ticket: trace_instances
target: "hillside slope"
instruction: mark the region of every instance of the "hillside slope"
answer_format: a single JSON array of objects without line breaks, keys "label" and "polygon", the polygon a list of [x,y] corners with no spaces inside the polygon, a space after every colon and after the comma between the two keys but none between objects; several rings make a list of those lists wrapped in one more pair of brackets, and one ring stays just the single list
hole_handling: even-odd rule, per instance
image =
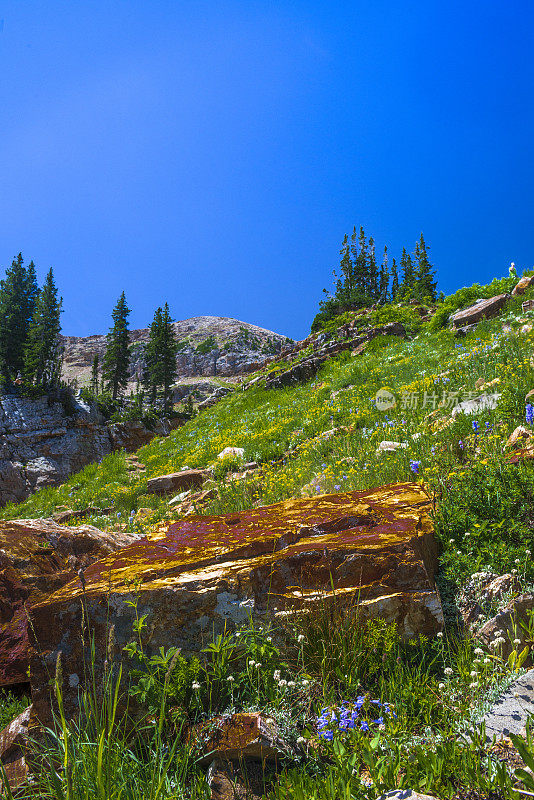
[{"label": "hillside slope", "polygon": [[[534,486],[533,461],[519,457],[511,458],[505,443],[513,430],[525,420],[525,396],[534,386],[534,367],[530,357],[534,342],[533,311],[521,312],[521,298],[511,299],[498,319],[483,322],[460,341],[447,329],[433,334],[424,329],[411,341],[384,335],[368,343],[361,353],[341,352],[325,363],[312,381],[282,389],[265,389],[258,380],[245,391],[235,392],[167,437],[158,438],[137,453],[146,470],[131,471],[125,455],[118,453],[104,459],[101,465],[91,465],[57,489],[43,489],[20,506],[4,509],[3,517],[50,516],[59,506],[76,509],[113,504],[115,514],[90,520],[103,528],[127,523],[142,534],[161,520],[178,517],[185,507],[168,503],[168,499],[147,493],[148,478],[182,469],[215,465],[214,480],[204,484],[214,494],[200,512],[227,512],[293,497],[342,490],[365,490],[384,484],[416,478],[433,494],[437,503],[437,521],[444,548],[443,565],[457,579],[486,566],[502,571],[513,567],[515,559],[525,560],[525,548],[534,548],[534,516],[529,509]],[[239,463],[225,467],[216,458],[225,447],[243,447],[245,460],[260,465],[243,476]],[[382,411],[375,395],[383,388],[395,394],[396,406]],[[468,414],[456,408],[460,402],[488,396]],[[502,525],[509,519],[507,542],[502,541]],[[531,573],[530,559],[525,569]]]}]

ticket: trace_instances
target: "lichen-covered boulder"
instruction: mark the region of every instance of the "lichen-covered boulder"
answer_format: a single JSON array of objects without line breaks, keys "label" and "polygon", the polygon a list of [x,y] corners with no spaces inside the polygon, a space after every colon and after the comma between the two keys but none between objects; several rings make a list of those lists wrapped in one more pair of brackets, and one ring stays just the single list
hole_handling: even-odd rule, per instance
[{"label": "lichen-covered boulder", "polygon": [[[438,551],[429,514],[430,500],[420,485],[407,483],[382,487],[370,492],[351,492],[289,501],[224,516],[191,517],[157,529],[153,534],[86,568],[83,583],[79,578],[32,607],[31,685],[35,713],[45,722],[50,721],[48,682],[61,653],[65,705],[70,714],[75,712],[84,671],[84,654],[82,650],[82,624],[88,625],[96,643],[96,672],[101,674],[105,660],[118,659],[125,644],[134,638],[132,631],[135,614],[147,616],[146,645],[148,653],[174,645],[189,653],[199,650],[213,634],[248,620],[249,614],[283,616],[298,609],[312,609],[323,601],[358,602],[363,618],[380,617],[397,624],[406,636],[435,633],[443,624],[442,606],[433,581]],[[113,625],[113,653],[109,644],[109,625]],[[137,613],[131,603],[137,599]]]},{"label": "lichen-covered boulder", "polygon": [[483,319],[489,319],[499,314],[510,297],[506,294],[501,294],[488,299],[481,299],[471,306],[461,310],[452,315],[450,319],[454,328],[458,329],[466,326],[478,323]]},{"label": "lichen-covered boulder", "polygon": [[0,522],[0,686],[28,682],[27,608],[31,603],[41,601],[61,587],[75,578],[78,570],[128,544],[135,538],[127,533],[105,533],[92,526],[65,527],[51,520],[37,519],[4,521]]}]

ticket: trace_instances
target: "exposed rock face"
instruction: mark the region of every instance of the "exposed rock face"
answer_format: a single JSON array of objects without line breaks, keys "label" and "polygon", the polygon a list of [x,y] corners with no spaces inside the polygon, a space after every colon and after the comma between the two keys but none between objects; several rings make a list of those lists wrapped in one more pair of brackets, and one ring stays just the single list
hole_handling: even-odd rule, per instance
[{"label": "exposed rock face", "polygon": [[26,783],[29,771],[25,756],[28,727],[30,716],[30,708],[27,708],[0,732],[0,758],[12,792]]},{"label": "exposed rock face", "polygon": [[460,328],[480,322],[484,318],[488,319],[497,315],[501,310],[509,298],[508,294],[501,294],[490,298],[481,300],[466,309],[461,310],[452,315],[450,319],[454,328]]},{"label": "exposed rock face", "polygon": [[[175,334],[179,347],[177,358],[178,377],[205,376],[232,376],[246,373],[258,368],[266,358],[279,352],[282,347],[291,341],[284,336],[256,326],[226,317],[200,316],[173,323]],[[106,335],[94,335],[87,337],[63,336],[65,351],[63,366],[63,377],[67,380],[77,379],[79,386],[89,386],[94,355],[98,353],[101,364],[106,348]],[[131,379],[133,384],[144,368],[144,347],[149,337],[149,328],[130,331],[131,353]]]},{"label": "exposed rock face", "polygon": [[36,400],[12,396],[1,396],[0,401],[0,506],[10,502],[19,502],[38,489],[63,482],[73,473],[111,452],[112,444],[108,430],[100,414],[94,409],[80,402],[71,401],[71,407],[64,408],[60,402],[50,402],[45,396]]},{"label": "exposed rock face", "polygon": [[119,423],[108,426],[95,407],[65,395],[65,407],[61,402],[44,397],[35,400],[9,395],[0,397],[0,507],[12,502],[20,502],[42,487],[60,485],[71,475],[115,450],[121,449],[134,450],[149,442],[156,434],[161,435],[169,432],[163,423],[154,430],[149,430],[138,422]]},{"label": "exposed rock face", "polygon": [[534,283],[534,276],[526,276],[521,278],[512,291],[512,296],[523,295],[527,289],[531,287]]},{"label": "exposed rock face", "polygon": [[250,614],[279,616],[311,608],[323,601],[359,602],[362,618],[380,617],[398,624],[403,635],[433,634],[443,626],[443,613],[434,581],[437,558],[437,547],[429,514],[430,500],[418,484],[396,484],[365,493],[357,492],[286,501],[275,505],[219,517],[191,517],[160,528],[151,535],[85,569],[85,590],[78,579],[32,606],[30,634],[33,638],[31,662],[32,697],[36,714],[44,722],[51,720],[46,672],[53,669],[60,652],[62,656],[65,704],[69,714],[76,712],[79,690],[71,688],[84,676],[81,636],[83,598],[89,626],[96,642],[96,672],[101,673],[107,653],[109,608],[114,629],[115,658],[132,638],[135,613],[130,603],[136,592],[138,616],[147,614],[147,652],[156,652],[159,647],[179,646],[185,654],[198,651],[207,637],[246,621]]},{"label": "exposed rock face", "polygon": [[[348,337],[343,341],[329,342],[325,334],[320,334],[313,342],[314,351],[312,355],[294,364],[287,370],[267,376],[265,384],[266,388],[276,389],[305,382],[312,379],[327,360],[346,350],[350,350],[356,355],[361,353],[365,344],[378,336],[384,335],[406,337],[406,330],[401,323],[396,322],[381,326],[372,328],[354,337],[355,331],[349,328],[346,332]],[[304,340],[288,353],[276,360],[280,362],[293,359],[308,341]]]},{"label": "exposed rock face", "polygon": [[293,754],[281,736],[274,719],[258,713],[239,713],[228,716],[214,718],[194,727],[190,739],[200,750],[200,763],[207,764],[215,758],[231,761],[240,761],[244,758],[264,760],[273,760]]},{"label": "exposed rock face", "polygon": [[205,470],[192,469],[155,477],[148,480],[146,491],[147,494],[167,494],[201,487],[206,478],[212,475]]},{"label": "exposed rock face", "polygon": [[50,520],[14,520],[0,523],[0,686],[27,682],[28,656],[27,623],[26,608],[33,602],[41,601],[62,586],[75,578],[78,570],[128,544],[136,537],[126,533],[105,533],[92,526],[64,527]]}]

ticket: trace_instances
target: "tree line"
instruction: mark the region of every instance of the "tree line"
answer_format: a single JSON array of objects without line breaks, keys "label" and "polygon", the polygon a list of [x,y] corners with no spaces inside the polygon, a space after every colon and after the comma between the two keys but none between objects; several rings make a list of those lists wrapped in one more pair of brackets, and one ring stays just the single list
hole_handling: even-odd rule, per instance
[{"label": "tree line", "polygon": [[320,302],[320,311],[315,320],[312,328],[345,311],[390,302],[400,302],[414,299],[424,302],[435,302],[437,295],[437,284],[434,270],[429,258],[427,245],[422,232],[412,254],[403,248],[399,264],[394,257],[390,265],[387,245],[384,248],[381,263],[377,260],[375,244],[372,235],[368,240],[362,226],[358,232],[355,225],[351,237],[345,234],[340,251],[339,271],[334,271],[334,293],[324,290],[327,297]]},{"label": "tree line", "polygon": [[[20,252],[5,273],[4,279],[0,280],[0,375],[3,391],[10,391],[19,386],[36,388],[45,391],[51,391],[60,385],[63,354],[60,318],[62,311],[62,298],[58,296],[52,268],[48,271],[42,287],[38,286],[35,263],[31,260],[26,267]],[[156,310],[149,332],[149,339],[144,350],[145,367],[139,381],[147,393],[148,402],[153,406],[160,399],[166,412],[172,408],[171,386],[176,378],[176,360],[177,346],[169,307],[166,303]],[[98,355],[94,357],[90,389],[93,395],[110,394],[112,401],[118,401],[127,387],[131,360],[128,320],[130,312],[123,291],[112,312],[112,325],[106,337],[106,348],[101,368]]]}]

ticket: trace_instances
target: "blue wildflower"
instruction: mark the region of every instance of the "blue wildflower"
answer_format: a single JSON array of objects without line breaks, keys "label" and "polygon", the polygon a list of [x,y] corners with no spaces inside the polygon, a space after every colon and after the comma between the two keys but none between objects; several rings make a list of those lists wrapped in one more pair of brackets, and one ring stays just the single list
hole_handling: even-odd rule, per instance
[{"label": "blue wildflower", "polygon": [[479,424],[475,419],[472,423],[472,426],[475,433],[476,435],[479,431]]},{"label": "blue wildflower", "polygon": [[533,424],[534,420],[534,409],[533,405],[529,403],[529,404],[526,405],[526,410],[525,414],[526,418],[526,422],[531,425]]},{"label": "blue wildflower", "polygon": [[368,732],[369,730],[369,725],[367,721],[363,720],[361,723],[360,728],[360,730],[364,732]]},{"label": "blue wildflower", "polygon": [[419,470],[421,465],[421,461],[410,460],[409,464],[410,468],[415,475],[419,474]]}]

